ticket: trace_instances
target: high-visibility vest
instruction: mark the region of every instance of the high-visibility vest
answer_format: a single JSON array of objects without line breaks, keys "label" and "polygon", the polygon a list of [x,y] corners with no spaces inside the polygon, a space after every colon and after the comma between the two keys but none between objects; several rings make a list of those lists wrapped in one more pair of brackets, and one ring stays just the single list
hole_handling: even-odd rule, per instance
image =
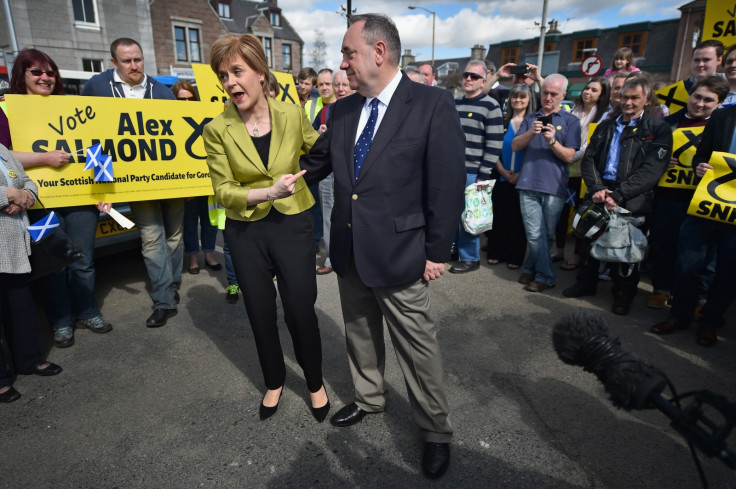
[{"label": "high-visibility vest", "polygon": [[225,222],[226,218],[225,213],[225,209],[222,205],[215,201],[215,196],[208,196],[208,213],[211,226],[215,226],[222,231],[225,227]]},{"label": "high-visibility vest", "polygon": [[306,102],[304,107],[305,111],[309,117],[310,123],[313,123],[317,115],[323,106],[323,101],[321,96],[315,99],[311,99]]}]

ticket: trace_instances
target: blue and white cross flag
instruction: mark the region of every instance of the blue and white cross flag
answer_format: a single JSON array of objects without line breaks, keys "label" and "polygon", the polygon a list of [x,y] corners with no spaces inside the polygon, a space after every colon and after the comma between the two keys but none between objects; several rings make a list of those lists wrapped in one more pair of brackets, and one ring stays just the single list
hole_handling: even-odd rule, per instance
[{"label": "blue and white cross flag", "polygon": [[28,227],[27,229],[32,239],[37,242],[50,233],[55,229],[59,227],[59,221],[53,210],[48,215]]},{"label": "blue and white cross flag", "polygon": [[99,166],[98,158],[100,157],[101,153],[101,144],[97,144],[87,148],[86,154],[86,164],[83,170],[88,170]]},{"label": "blue and white cross flag", "polygon": [[94,180],[97,182],[113,182],[113,173],[112,156],[108,155],[102,155],[102,159],[99,163],[99,165],[94,168]]},{"label": "blue and white cross flag", "polygon": [[567,191],[567,195],[565,203],[570,206],[575,207],[576,202],[577,194],[574,190],[568,188]]}]

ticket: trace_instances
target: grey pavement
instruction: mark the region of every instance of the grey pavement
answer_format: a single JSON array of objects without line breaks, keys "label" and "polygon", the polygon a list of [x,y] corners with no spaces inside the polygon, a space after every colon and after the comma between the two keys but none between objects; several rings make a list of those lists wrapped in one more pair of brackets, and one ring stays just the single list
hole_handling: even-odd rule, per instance
[{"label": "grey pavement", "polygon": [[[56,349],[40,309],[40,329],[49,360],[65,367],[59,377],[21,377],[14,385],[24,396],[15,403],[0,406],[0,488],[150,488],[341,487],[626,488],[696,488],[701,486],[685,443],[659,411],[628,412],[614,408],[594,375],[559,361],[550,341],[551,329],[561,315],[578,307],[599,311],[608,320],[611,336],[620,336],[623,347],[641,355],[666,372],[680,392],[707,388],[736,401],[733,365],[736,358],[736,330],[733,315],[717,346],[707,349],[694,343],[694,328],[662,338],[647,332],[650,326],[666,317],[666,312],[645,308],[644,301],[651,288],[643,282],[630,316],[620,318],[610,313],[610,284],[602,282],[597,298],[565,299],[561,290],[573,282],[574,272],[558,272],[557,288],[538,294],[525,292],[517,281],[519,273],[500,265],[461,275],[447,274],[431,284],[432,306],[443,351],[452,420],[456,428],[450,470],[438,482],[424,479],[420,467],[423,441],[413,423],[402,376],[387,338],[387,409],[350,428],[336,428],[311,418],[308,393],[281,315],[279,325],[287,366],[286,387],[276,416],[260,422],[257,411],[264,389],[252,336],[242,302],[232,305],[224,301],[225,274],[203,268],[199,275],[184,274],[179,312],[164,328],[146,329],[145,320],[150,313],[144,266],[138,252],[127,252],[97,260],[99,295],[102,312],[115,328],[106,336],[78,329],[73,348]],[[325,383],[334,411],[352,400],[353,390],[347,363],[336,275],[317,276],[319,291],[317,303],[323,346]],[[718,461],[701,457],[712,488],[736,488],[736,475]],[[736,450],[736,436],[729,443]]]}]

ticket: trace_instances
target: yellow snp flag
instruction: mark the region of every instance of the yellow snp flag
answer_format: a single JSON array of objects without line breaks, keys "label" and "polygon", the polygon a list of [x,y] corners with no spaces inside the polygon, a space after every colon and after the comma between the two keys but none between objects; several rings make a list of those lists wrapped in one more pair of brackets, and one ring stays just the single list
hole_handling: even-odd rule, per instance
[{"label": "yellow snp flag", "polygon": [[697,147],[700,142],[704,127],[677,128],[673,132],[673,152],[672,157],[678,160],[677,166],[668,169],[659,180],[658,186],[663,187],[674,188],[693,189],[697,187],[695,171],[692,167],[692,160],[697,150]]},{"label": "yellow snp flag", "polygon": [[690,215],[730,224],[736,224],[736,154],[713,152],[709,164],[714,168],[706,172],[698,185],[687,212]]},{"label": "yellow snp flag", "polygon": [[[205,64],[192,64],[197,87],[202,101],[218,102],[225,103],[228,97],[217,76],[212,70],[210,66]],[[298,94],[294,82],[294,78],[292,74],[272,71],[280,87],[280,92],[276,99],[289,103],[298,104]]]},{"label": "yellow snp flag", "polygon": [[[57,169],[49,167],[30,168],[27,172],[39,187],[41,201],[48,207],[84,205],[104,201],[110,203],[208,195],[213,194],[202,136],[204,126],[221,112],[222,106],[205,102],[95,97],[8,95],[6,99],[14,149],[20,151],[44,152],[61,149],[72,154],[72,163]],[[86,149],[100,143],[101,154],[112,156],[113,182],[95,182],[93,169],[85,170]]]},{"label": "yellow snp flag", "polygon": [[676,83],[663,88],[655,92],[660,102],[668,107],[670,114],[674,114],[686,108],[689,97],[689,95],[682,80]]},{"label": "yellow snp flag", "polygon": [[733,0],[708,0],[706,4],[704,21],[703,24],[702,41],[713,39],[721,41],[726,46],[730,46],[736,42],[736,5]]}]

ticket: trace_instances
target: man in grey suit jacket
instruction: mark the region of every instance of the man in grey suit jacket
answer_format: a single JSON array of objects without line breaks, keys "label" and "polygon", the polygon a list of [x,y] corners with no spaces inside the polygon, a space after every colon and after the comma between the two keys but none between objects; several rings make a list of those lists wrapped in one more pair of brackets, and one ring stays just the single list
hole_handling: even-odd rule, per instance
[{"label": "man in grey suit jacket", "polygon": [[[385,410],[383,378],[385,363],[383,324],[385,318],[405,379],[414,418],[426,441],[422,466],[427,477],[440,477],[449,466],[449,444],[453,430],[449,417],[437,331],[429,313],[428,282],[442,276],[463,207],[465,138],[452,97],[448,91],[411,82],[398,68],[401,47],[397,29],[388,17],[376,14],[354,15],[343,42],[341,68],[346,71],[350,86],[358,92],[335,103],[328,129],[301,162],[308,183],[318,181],[334,171],[334,203],[331,231],[331,258],[338,280],[346,332],[349,361],[355,389],[355,402],[344,407],[331,419],[333,426],[349,426],[362,420],[365,415]],[[365,159],[356,162],[354,148]]]}]

